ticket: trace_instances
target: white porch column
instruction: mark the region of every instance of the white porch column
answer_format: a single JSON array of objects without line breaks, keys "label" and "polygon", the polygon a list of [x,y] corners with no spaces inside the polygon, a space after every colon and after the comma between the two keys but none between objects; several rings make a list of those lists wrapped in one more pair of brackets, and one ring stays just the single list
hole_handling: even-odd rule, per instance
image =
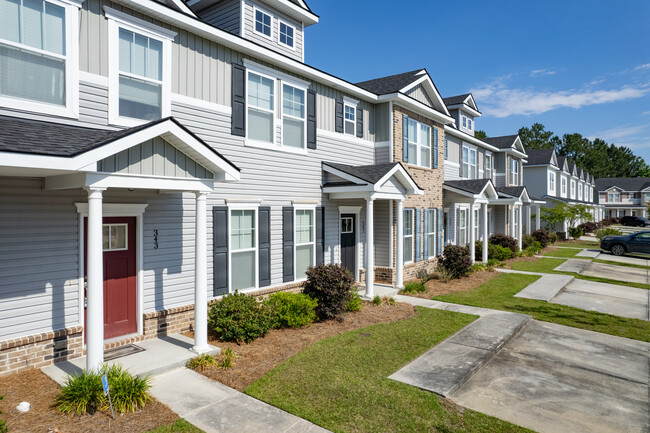
[{"label": "white porch column", "polygon": [[86,371],[98,370],[103,362],[104,350],[104,309],[103,270],[103,248],[102,241],[103,235],[102,224],[103,220],[102,211],[103,192],[106,188],[91,188],[88,193],[87,257],[87,301],[86,338],[87,346]]},{"label": "white porch column", "polygon": [[366,208],[366,298],[370,299],[374,297],[374,201],[372,198],[368,198]]},{"label": "white porch column", "polygon": [[482,230],[483,232],[482,255],[482,263],[486,264],[488,260],[488,242],[489,238],[488,229],[488,203],[482,204],[483,224]]},{"label": "white porch column", "polygon": [[471,204],[469,210],[469,229],[470,233],[469,240],[469,246],[470,258],[473,265],[475,262],[475,253],[476,233],[474,228],[475,226],[475,217],[474,206],[475,205]]},{"label": "white porch column", "polygon": [[532,205],[528,205],[526,206],[527,212],[527,219],[526,234],[530,235],[532,231],[532,217],[531,219],[532,213]]},{"label": "white porch column", "polygon": [[541,205],[537,205],[536,208],[536,219],[535,217],[536,222],[535,227],[536,225],[536,230],[539,230],[541,227]]},{"label": "white porch column", "polygon": [[522,225],[523,220],[522,213],[523,207],[521,204],[518,208],[518,230],[517,236],[518,242],[518,246],[521,251],[522,248],[522,234],[523,230]]},{"label": "white porch column", "polygon": [[403,275],[404,251],[403,253],[404,243],[403,237],[404,229],[404,222],[403,217],[404,215],[403,200],[397,200],[397,216],[396,239],[396,260],[395,264],[396,268],[396,280],[395,284],[396,288],[400,290],[404,287],[403,280]]},{"label": "white porch column", "polygon": [[509,223],[510,221],[509,230],[509,235],[514,238],[516,237],[515,230],[514,231],[515,215],[515,205],[513,204],[511,205],[510,206],[510,214]]},{"label": "white porch column", "polygon": [[195,295],[194,320],[195,318],[194,329],[195,339],[192,351],[200,354],[209,350],[207,339],[207,193],[201,192],[196,192],[195,253]]}]

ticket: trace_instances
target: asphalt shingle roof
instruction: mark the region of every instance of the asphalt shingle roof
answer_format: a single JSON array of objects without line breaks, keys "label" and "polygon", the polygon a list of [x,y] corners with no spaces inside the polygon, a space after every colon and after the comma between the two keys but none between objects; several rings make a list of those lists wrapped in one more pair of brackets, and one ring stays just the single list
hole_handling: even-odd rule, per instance
[{"label": "asphalt shingle roof", "polygon": [[481,140],[496,147],[503,149],[512,148],[515,141],[518,135],[514,134],[516,135],[511,135],[496,137],[483,138]]},{"label": "asphalt shingle roof", "polygon": [[525,165],[531,165],[552,164],[552,156],[554,152],[554,149],[527,149],[528,161]]},{"label": "asphalt shingle roof", "polygon": [[489,181],[489,179],[470,179],[466,180],[445,181],[443,185],[447,186],[464,191],[474,194],[478,194],[482,192],[486,185]]},{"label": "asphalt shingle roof", "polygon": [[403,73],[374,79],[357,83],[355,85],[378,95],[388,94],[397,92],[412,83],[421,78],[422,74],[419,74],[425,69],[419,69],[412,71]]},{"label": "asphalt shingle roof", "polygon": [[465,94],[459,95],[443,98],[443,102],[444,102],[446,106],[450,106],[454,105],[463,104],[464,102],[470,95],[469,93]]},{"label": "asphalt shingle roof", "polygon": [[[327,162],[322,163],[349,175],[374,185],[378,182],[390,171],[396,166],[402,163],[396,162],[370,165],[354,166],[343,164]],[[406,169],[405,171],[414,183],[417,185],[415,181],[410,175]]]},{"label": "asphalt shingle roof", "polygon": [[521,195],[526,189],[524,186],[514,186],[510,187],[500,187],[496,188],[497,192],[501,194],[504,194],[510,196],[516,197],[520,197]]},{"label": "asphalt shingle roof", "polygon": [[598,191],[603,191],[615,185],[625,191],[640,191],[650,186],[650,178],[646,177],[641,177],[637,178],[600,178],[595,180],[595,189]]}]

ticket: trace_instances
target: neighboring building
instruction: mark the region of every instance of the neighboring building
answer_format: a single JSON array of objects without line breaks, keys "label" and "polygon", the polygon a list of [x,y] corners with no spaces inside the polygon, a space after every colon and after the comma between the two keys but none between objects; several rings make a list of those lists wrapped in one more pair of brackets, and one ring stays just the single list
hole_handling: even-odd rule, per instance
[{"label": "neighboring building", "polygon": [[598,194],[598,201],[604,210],[604,218],[611,218],[627,216],[638,216],[647,217],[650,203],[650,178],[600,178],[595,180],[595,188]]},{"label": "neighboring building", "polygon": [[[524,182],[530,194],[546,201],[545,207],[553,207],[558,202],[587,205],[591,211],[593,221],[600,221],[602,217],[602,209],[594,199],[594,177],[563,157],[558,157],[554,149],[527,149],[528,159],[524,166]],[[557,232],[566,233],[568,229],[566,221],[565,223],[554,228]]]}]

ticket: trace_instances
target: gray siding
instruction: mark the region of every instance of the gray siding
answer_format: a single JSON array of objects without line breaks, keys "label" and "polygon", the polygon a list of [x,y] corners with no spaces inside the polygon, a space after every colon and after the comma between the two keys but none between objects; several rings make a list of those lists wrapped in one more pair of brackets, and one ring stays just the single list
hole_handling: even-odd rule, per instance
[{"label": "gray siding", "polygon": [[240,31],[241,16],[240,13],[240,0],[224,0],[212,6],[200,11],[199,15],[201,19],[214,26],[222,29],[231,33],[239,35]]},{"label": "gray siding", "polygon": [[418,85],[406,91],[406,95],[416,100],[432,107],[434,106],[433,102],[422,85],[418,83]]},{"label": "gray siding", "polygon": [[[548,194],[548,173],[546,167],[529,167],[524,169],[524,183],[530,195],[538,198]],[[556,185],[557,183],[557,176],[556,178]]]},{"label": "gray siding", "polygon": [[[244,3],[244,31],[242,36],[261,45],[272,49],[302,62],[303,45],[302,24],[274,10],[265,4],[246,0]],[[259,7],[272,16],[271,35],[270,39],[256,32],[255,33],[254,7]],[[294,49],[279,43],[279,19],[295,28],[294,35]]]},{"label": "gray siding", "polygon": [[390,267],[390,247],[391,227],[392,227],[390,219],[390,201],[386,200],[376,200],[374,204],[374,256],[375,266],[379,266]]},{"label": "gray siding", "polygon": [[132,147],[98,162],[98,171],[147,175],[209,179],[214,177],[213,173],[161,138],[158,137]]},{"label": "gray siding", "polygon": [[390,147],[388,146],[382,146],[378,147],[375,147],[375,163],[379,164],[391,162],[390,159]]},{"label": "gray siding", "polygon": [[375,130],[375,140],[378,142],[388,141],[391,139],[390,134],[390,124],[391,120],[390,105],[389,103],[382,103],[374,106]]},{"label": "gray siding", "polygon": [[[337,100],[342,101],[344,94],[337,90],[323,85],[319,83],[312,83],[312,89],[317,92],[317,128],[335,132],[335,108]],[[364,130],[363,139],[373,141],[376,139],[376,126],[375,106],[364,101],[360,101],[358,107],[364,111]],[[384,117],[383,123],[385,123],[384,129],[388,128],[387,121],[388,117]],[[385,130],[382,134],[388,135]],[[377,137],[377,141],[386,141],[380,140]]]},{"label": "gray siding", "polygon": [[448,157],[445,161],[444,170],[444,181],[456,180],[460,180],[459,155],[461,145],[461,141],[458,139],[449,135],[446,135],[448,149]]}]

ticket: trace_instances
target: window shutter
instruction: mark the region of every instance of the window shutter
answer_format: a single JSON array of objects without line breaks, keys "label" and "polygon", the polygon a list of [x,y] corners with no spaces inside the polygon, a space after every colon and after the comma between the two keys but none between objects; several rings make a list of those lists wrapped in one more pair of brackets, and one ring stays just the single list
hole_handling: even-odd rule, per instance
[{"label": "window shutter", "polygon": [[423,223],[424,227],[423,246],[423,259],[426,260],[429,256],[429,248],[428,241],[429,235],[428,237],[429,229],[429,211],[430,210],[426,209],[423,212],[424,217],[424,221]]},{"label": "window shutter", "polygon": [[483,165],[485,162],[485,155],[483,151],[477,150],[477,155],[476,160],[477,158],[475,169],[475,174],[474,178],[477,179],[479,179],[479,172],[480,160],[480,156],[482,153],[483,157]]},{"label": "window shutter", "polygon": [[259,287],[265,287],[271,285],[270,260],[270,207],[260,207],[258,211],[259,231],[258,230],[259,242]]},{"label": "window shutter", "polygon": [[316,265],[324,264],[324,225],[325,207],[317,207],[316,210]]},{"label": "window shutter", "polygon": [[243,66],[233,63],[232,66],[232,83],[231,100],[232,104],[231,129],[231,134],[244,137],[246,132],[245,125],[246,96],[245,83],[246,72]]},{"label": "window shutter", "polygon": [[459,175],[462,180],[463,174],[463,148],[462,141],[459,145]]},{"label": "window shutter", "polygon": [[[403,238],[403,247],[402,245],[403,251],[405,250],[405,246],[406,238],[404,237],[406,234],[406,228],[407,224],[406,223],[406,219],[408,214],[407,209],[404,209],[403,212],[403,234],[402,232]],[[405,254],[403,254],[403,263],[406,263],[407,259]]]},{"label": "window shutter", "polygon": [[436,127],[432,127],[433,131],[433,144],[432,148],[433,156],[433,168],[436,169],[438,168],[438,131]]},{"label": "window shutter", "polygon": [[438,231],[437,232],[437,254],[438,256],[442,255],[442,247],[443,225],[443,209],[437,209],[438,213],[437,218]]},{"label": "window shutter", "polygon": [[364,134],[364,125],[363,114],[363,110],[359,108],[357,108],[356,113],[356,136],[359,138],[363,138]]},{"label": "window shutter", "polygon": [[403,162],[408,162],[408,117],[404,115],[403,116],[402,122],[403,128]]},{"label": "window shutter", "polygon": [[317,147],[316,140],[317,142],[317,133],[316,94],[313,90],[308,90],[307,95],[307,148],[312,149],[316,149]]},{"label": "window shutter", "polygon": [[283,207],[283,282],[290,282],[294,280],[294,207]]},{"label": "window shutter", "polygon": [[337,100],[335,106],[335,131],[339,133],[343,133],[344,131],[344,114],[343,112],[344,106],[342,101]]},{"label": "window shutter", "polygon": [[421,233],[422,235],[421,228],[422,228],[421,223],[421,210],[416,208],[415,215],[415,249],[414,253],[415,257],[415,261],[417,262],[421,260]]},{"label": "window shutter", "polygon": [[228,255],[228,208],[225,206],[215,206],[213,209],[213,296],[218,296],[228,292],[228,276],[229,272]]}]

